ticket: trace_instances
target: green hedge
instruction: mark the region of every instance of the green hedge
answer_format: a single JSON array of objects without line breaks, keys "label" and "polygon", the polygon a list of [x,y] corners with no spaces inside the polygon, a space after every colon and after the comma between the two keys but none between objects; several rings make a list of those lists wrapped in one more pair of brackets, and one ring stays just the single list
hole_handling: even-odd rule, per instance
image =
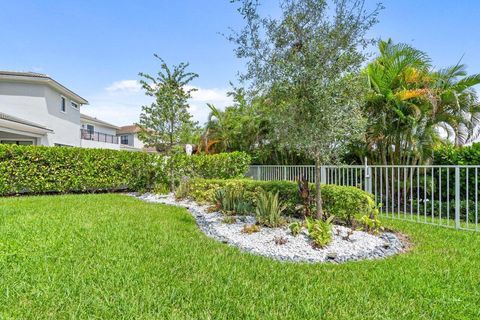
[{"label": "green hedge", "polygon": [[211,155],[198,155],[188,156],[185,154],[175,154],[166,161],[164,170],[167,174],[173,170],[176,179],[181,179],[182,177],[210,179],[231,179],[244,177],[248,170],[251,162],[251,159],[249,155],[243,152],[233,152],[229,153],[223,153]]},{"label": "green hedge", "polygon": [[[286,213],[292,215],[296,214],[296,206],[302,202],[298,192],[298,187],[295,182],[283,181],[259,181],[248,179],[235,179],[231,180],[213,179],[195,179],[190,186],[190,195],[195,201],[206,203],[213,202],[216,190],[221,189],[236,189],[244,191],[245,198],[254,205],[256,195],[261,190],[268,191],[274,193],[279,193],[279,197],[287,206]],[[355,187],[331,185],[322,185],[322,194],[324,209],[327,213],[336,217],[346,222],[351,222],[353,218],[359,218],[364,215],[369,215],[376,209],[375,204],[371,195],[364,191]],[[311,185],[312,192],[314,192],[314,185]]]},{"label": "green hedge", "polygon": [[0,195],[81,192],[128,190],[144,190],[153,187],[157,184],[168,184],[172,179],[178,182],[182,177],[219,178],[237,178],[242,176],[247,172],[250,162],[250,157],[244,153],[238,152],[213,155],[200,155],[188,156],[183,154],[166,157],[156,154],[100,149],[58,147],[0,145]]},{"label": "green hedge", "polygon": [[480,165],[480,143],[474,143],[470,146],[458,147],[451,145],[442,146],[434,150],[434,159],[433,163],[436,165]]},{"label": "green hedge", "polygon": [[37,194],[55,192],[55,193],[97,191],[130,190],[137,190],[147,188],[152,182],[155,172],[151,162],[151,157],[146,153],[96,149],[55,147],[0,145],[0,195],[32,193]]}]

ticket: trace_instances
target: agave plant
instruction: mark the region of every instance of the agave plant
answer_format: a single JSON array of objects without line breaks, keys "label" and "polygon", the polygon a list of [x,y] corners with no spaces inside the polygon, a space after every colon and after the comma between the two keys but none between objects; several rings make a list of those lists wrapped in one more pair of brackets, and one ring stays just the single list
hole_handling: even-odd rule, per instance
[{"label": "agave plant", "polygon": [[251,212],[251,206],[250,202],[246,199],[243,191],[232,189],[223,190],[225,189],[218,189],[215,194],[215,200],[217,208],[227,213],[238,214],[246,214]]},{"label": "agave plant", "polygon": [[285,210],[286,206],[279,201],[279,196],[278,192],[275,194],[265,191],[261,191],[257,197],[256,218],[258,223],[270,227],[278,227],[284,224],[284,220],[281,214]]}]

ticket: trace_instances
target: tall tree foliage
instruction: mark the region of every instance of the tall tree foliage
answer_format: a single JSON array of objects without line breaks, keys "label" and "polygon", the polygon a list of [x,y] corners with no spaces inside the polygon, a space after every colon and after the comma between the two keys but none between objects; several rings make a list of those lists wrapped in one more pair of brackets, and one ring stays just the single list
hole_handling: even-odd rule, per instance
[{"label": "tall tree foliage", "polygon": [[358,75],[361,65],[366,59],[363,49],[371,43],[364,35],[377,20],[380,4],[370,12],[365,9],[365,0],[285,0],[280,3],[281,15],[278,19],[261,16],[258,10],[260,1],[250,0],[241,0],[239,10],[246,23],[245,27],[240,31],[231,35],[229,39],[237,45],[236,53],[239,58],[247,59],[247,71],[241,76],[242,80],[248,81],[252,92],[268,93],[277,107],[274,128],[275,134],[283,147],[308,155],[315,160],[317,170],[316,181],[316,212],[318,219],[323,217],[320,181],[320,165],[336,161],[347,143],[362,133],[363,125],[360,108],[364,85]]},{"label": "tall tree foliage", "polygon": [[218,109],[213,105],[208,105],[211,111],[202,137],[201,146],[201,150],[208,153],[239,151],[243,151],[251,155],[253,163],[258,164],[307,164],[311,161],[303,155],[292,152],[281,147],[273,132],[273,123],[272,119],[276,116],[276,106],[272,104],[269,97],[257,97],[251,101],[247,101],[244,90],[240,89],[236,89],[229,94],[233,97],[234,103],[223,110]]},{"label": "tall tree foliage", "polygon": [[465,64],[458,64],[438,71],[433,73],[433,78],[435,79],[434,86],[438,93],[435,114],[435,123],[447,132],[447,137],[453,139],[456,146],[460,146],[472,142],[479,137],[480,133],[479,127],[480,123],[480,104],[478,100],[477,94],[473,87],[480,84],[480,74],[467,75]]},{"label": "tall tree foliage", "polygon": [[367,66],[364,71],[369,80],[369,91],[363,107],[364,116],[368,119],[367,129],[363,140],[355,144],[353,148],[360,159],[366,156],[374,163],[383,164],[415,164],[428,162],[431,158],[434,147],[446,140],[442,138],[442,129],[459,145],[469,142],[478,134],[477,129],[480,118],[479,107],[476,94],[472,87],[480,82],[480,75],[467,76],[464,65],[459,64],[439,71],[432,70],[430,59],[427,54],[406,44],[396,44],[390,40],[378,42],[379,56]]},{"label": "tall tree foliage", "polygon": [[139,136],[142,141],[148,146],[155,147],[160,150],[170,152],[174,146],[186,138],[190,138],[195,135],[195,131],[198,131],[198,124],[192,121],[192,117],[188,110],[189,109],[188,100],[196,89],[186,86],[193,80],[199,76],[195,73],[187,71],[189,63],[181,63],[170,68],[161,57],[155,54],[154,56],[161,61],[160,71],[154,76],[144,73],[139,74],[142,78],[140,81],[144,90],[146,95],[156,99],[149,105],[142,106],[142,110],[138,124],[141,129]]}]

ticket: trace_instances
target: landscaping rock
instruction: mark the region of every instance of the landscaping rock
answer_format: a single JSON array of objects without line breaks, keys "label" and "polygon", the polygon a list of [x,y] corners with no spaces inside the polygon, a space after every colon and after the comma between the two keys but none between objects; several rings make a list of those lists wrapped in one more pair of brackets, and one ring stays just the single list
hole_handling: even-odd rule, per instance
[{"label": "landscaping rock", "polygon": [[[249,234],[242,233],[243,225],[255,223],[255,218],[251,216],[239,216],[235,223],[227,224],[222,222],[224,215],[219,212],[208,213],[207,206],[201,206],[190,200],[183,200],[177,201],[173,195],[159,195],[149,193],[141,195],[130,194],[144,201],[184,207],[192,214],[201,230],[208,236],[251,253],[283,261],[310,262],[329,262],[340,263],[350,261],[366,259],[379,259],[396,254],[403,251],[404,245],[397,235],[388,232],[378,235],[374,235],[361,231],[352,230],[346,227],[334,225],[332,234],[333,240],[326,248],[313,248],[308,233],[304,228],[298,236],[293,236],[287,227],[279,228],[270,228],[262,227],[260,231]],[[283,238],[287,241],[281,245],[275,244],[274,238]],[[350,232],[349,240],[342,239]]]}]

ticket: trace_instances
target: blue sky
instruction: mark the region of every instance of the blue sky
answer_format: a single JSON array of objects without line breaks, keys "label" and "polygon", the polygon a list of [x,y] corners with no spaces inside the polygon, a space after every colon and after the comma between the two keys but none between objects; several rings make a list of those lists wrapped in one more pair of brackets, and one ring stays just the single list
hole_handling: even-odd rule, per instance
[{"label": "blue sky", "polygon": [[[192,84],[199,89],[191,102],[193,115],[202,123],[208,114],[207,101],[222,107],[231,101],[225,95],[229,88],[229,81],[235,81],[237,70],[242,69],[242,62],[235,58],[232,45],[219,33],[228,32],[228,27],[238,28],[243,24],[233,5],[227,0],[91,1],[55,1],[51,0],[33,1],[18,0],[14,1],[0,0],[0,70],[34,71],[48,74],[90,101],[90,105],[83,108],[83,112],[120,125],[137,121],[141,105],[147,102],[136,82],[140,71],[152,73],[158,69],[158,63],[151,54],[158,53],[170,64],[189,61],[192,69],[201,76]],[[405,42],[427,52],[433,60],[433,64],[440,67],[454,64],[464,55],[463,62],[467,64],[470,73],[480,73],[479,44],[480,24],[476,21],[480,15],[480,2],[467,0],[450,1],[446,0],[385,0],[379,23],[369,33],[376,38],[391,38],[397,42]],[[278,12],[276,0],[265,0],[262,11],[274,14]],[[367,1],[372,6],[378,1]]]}]

